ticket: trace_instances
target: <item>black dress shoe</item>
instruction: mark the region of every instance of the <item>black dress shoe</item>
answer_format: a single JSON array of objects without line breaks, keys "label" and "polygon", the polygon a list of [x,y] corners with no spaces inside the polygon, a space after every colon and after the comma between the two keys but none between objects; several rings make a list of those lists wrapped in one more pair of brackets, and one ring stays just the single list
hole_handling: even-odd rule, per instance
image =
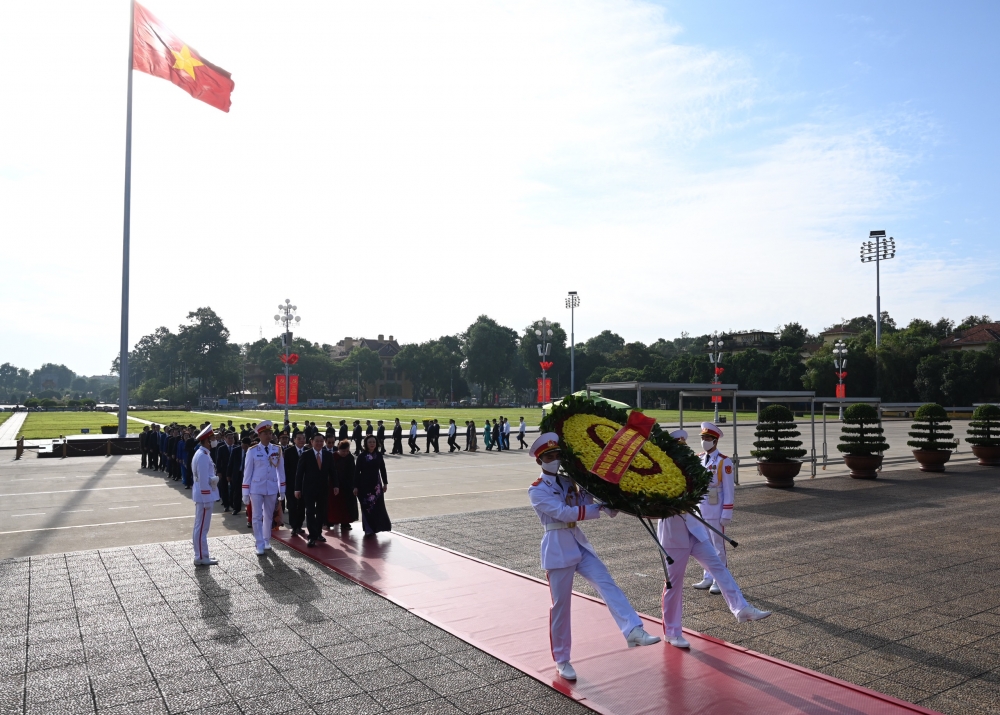
[{"label": "black dress shoe", "polygon": [[348,531],[352,530],[352,525],[349,523],[344,523],[346,524],[341,524],[341,530],[344,531]]},{"label": "black dress shoe", "polygon": [[317,537],[316,537],[315,541],[322,542],[327,542],[327,539],[321,535]]},{"label": "black dress shoe", "polygon": [[316,541],[311,539],[307,542],[307,546],[310,547],[315,547],[316,543]]}]

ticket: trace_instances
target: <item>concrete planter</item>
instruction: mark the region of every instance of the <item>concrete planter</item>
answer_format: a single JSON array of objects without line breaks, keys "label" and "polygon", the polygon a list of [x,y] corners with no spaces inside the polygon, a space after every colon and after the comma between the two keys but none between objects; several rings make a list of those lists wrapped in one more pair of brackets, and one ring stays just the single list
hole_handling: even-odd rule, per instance
[{"label": "concrete planter", "polygon": [[982,466],[991,466],[993,467],[1000,466],[1000,446],[972,445],[971,450],[978,459],[978,464]]},{"label": "concrete planter", "polygon": [[913,454],[920,465],[920,470],[927,472],[945,472],[945,464],[950,458],[952,452],[944,450],[913,450]]},{"label": "concrete planter", "polygon": [[774,488],[792,488],[794,485],[794,479],[800,471],[802,464],[800,461],[790,460],[792,461],[781,462],[759,461],[757,464],[759,472],[765,477],[767,486]]},{"label": "concrete planter", "polygon": [[878,475],[878,470],[881,466],[883,459],[883,455],[856,455],[844,454],[844,460],[846,465],[850,470],[850,477],[857,479],[876,479]]}]

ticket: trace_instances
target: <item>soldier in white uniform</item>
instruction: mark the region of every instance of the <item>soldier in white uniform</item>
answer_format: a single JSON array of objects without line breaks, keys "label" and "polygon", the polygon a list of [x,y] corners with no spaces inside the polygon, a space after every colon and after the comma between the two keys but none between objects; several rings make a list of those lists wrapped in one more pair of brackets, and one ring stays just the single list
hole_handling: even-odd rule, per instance
[{"label": "soldier in white uniform", "polygon": [[209,556],[208,543],[208,535],[214,503],[219,500],[218,486],[219,478],[215,473],[215,466],[209,451],[218,444],[210,423],[197,436],[200,445],[192,458],[193,485],[192,496],[195,503],[195,518],[192,536],[195,565],[215,565],[219,561]]},{"label": "soldier in white uniform", "polygon": [[598,518],[603,510],[613,517],[615,512],[595,503],[589,494],[580,491],[570,479],[558,476],[560,454],[558,436],[554,433],[544,433],[530,446],[529,453],[542,468],[542,474],[528,490],[529,499],[545,529],[541,544],[541,565],[545,570],[550,589],[552,604],[550,611],[550,638],[552,654],[560,676],[568,680],[575,680],[577,676],[570,662],[571,638],[571,603],[574,574],[578,573],[599,592],[626,640],[629,648],[654,644],[661,639],[645,632],[641,620],[576,522]]},{"label": "soldier in white uniform", "polygon": [[[713,527],[724,533],[733,516],[734,492],[734,468],[731,459],[718,451],[718,441],[722,435],[721,429],[711,422],[703,422],[701,426],[701,445],[705,451],[699,454],[702,465],[712,476],[708,492],[699,505],[701,516]],[[721,590],[708,569],[703,572],[703,580],[693,585],[696,590],[710,589],[711,594],[720,594]],[[709,531],[709,536],[718,553],[722,564],[727,567],[726,541],[719,534]]]},{"label": "soldier in white uniform", "polygon": [[257,554],[262,555],[270,549],[271,525],[277,500],[285,497],[286,485],[283,454],[279,446],[270,444],[272,435],[272,421],[264,420],[255,427],[261,443],[250,448],[245,457],[243,484],[243,504],[252,504],[252,522]]},{"label": "soldier in white uniform", "polygon": [[682,444],[687,445],[687,441],[688,435],[687,431],[683,429],[679,429],[670,433],[669,436]]},{"label": "soldier in white uniform", "polygon": [[660,544],[673,561],[668,567],[668,575],[672,588],[664,588],[662,601],[664,634],[666,641],[678,648],[689,648],[690,644],[682,635],[683,580],[689,558],[693,556],[705,569],[713,574],[730,609],[739,622],[756,621],[770,616],[771,612],[759,610],[748,604],[727,568],[721,562],[717,551],[709,539],[709,530],[689,513],[658,521],[657,533]]}]

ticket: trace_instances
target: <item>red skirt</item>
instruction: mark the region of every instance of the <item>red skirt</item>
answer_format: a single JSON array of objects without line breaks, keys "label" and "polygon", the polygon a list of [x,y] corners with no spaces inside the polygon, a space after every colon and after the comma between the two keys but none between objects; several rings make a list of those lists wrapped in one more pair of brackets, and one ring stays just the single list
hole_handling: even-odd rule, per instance
[{"label": "red skirt", "polygon": [[332,488],[328,490],[328,504],[327,523],[330,527],[341,524],[348,524],[357,521],[359,517],[358,501],[351,491],[345,490],[341,490],[339,494],[335,496]]}]

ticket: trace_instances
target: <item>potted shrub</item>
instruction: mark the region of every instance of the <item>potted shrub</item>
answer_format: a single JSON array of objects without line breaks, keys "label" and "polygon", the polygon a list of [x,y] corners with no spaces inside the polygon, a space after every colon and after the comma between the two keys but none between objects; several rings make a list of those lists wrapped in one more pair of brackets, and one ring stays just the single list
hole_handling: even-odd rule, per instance
[{"label": "potted shrub", "polygon": [[846,466],[850,469],[850,477],[858,479],[876,479],[883,460],[882,454],[889,446],[883,436],[884,431],[880,424],[879,416],[875,408],[869,404],[861,403],[849,406],[844,412],[844,422],[838,450],[843,453]]},{"label": "potted shrub", "polygon": [[798,460],[806,454],[806,450],[801,448],[801,441],[794,438],[800,435],[792,413],[786,406],[774,404],[765,408],[761,413],[755,434],[757,440],[751,453],[758,461],[758,469],[765,478],[768,486],[775,488],[790,488],[794,486],[794,478],[800,472],[802,462]]},{"label": "potted shrub", "polygon": [[919,463],[921,471],[936,472],[945,472],[945,463],[949,460],[954,444],[949,417],[941,405],[934,403],[923,404],[916,412],[909,436],[915,438],[907,442],[908,446],[913,447],[913,455]]},{"label": "potted shrub", "polygon": [[979,464],[983,466],[1000,466],[1000,407],[988,404],[978,406],[974,412],[968,428],[966,441],[971,445],[972,452],[979,460]]}]

